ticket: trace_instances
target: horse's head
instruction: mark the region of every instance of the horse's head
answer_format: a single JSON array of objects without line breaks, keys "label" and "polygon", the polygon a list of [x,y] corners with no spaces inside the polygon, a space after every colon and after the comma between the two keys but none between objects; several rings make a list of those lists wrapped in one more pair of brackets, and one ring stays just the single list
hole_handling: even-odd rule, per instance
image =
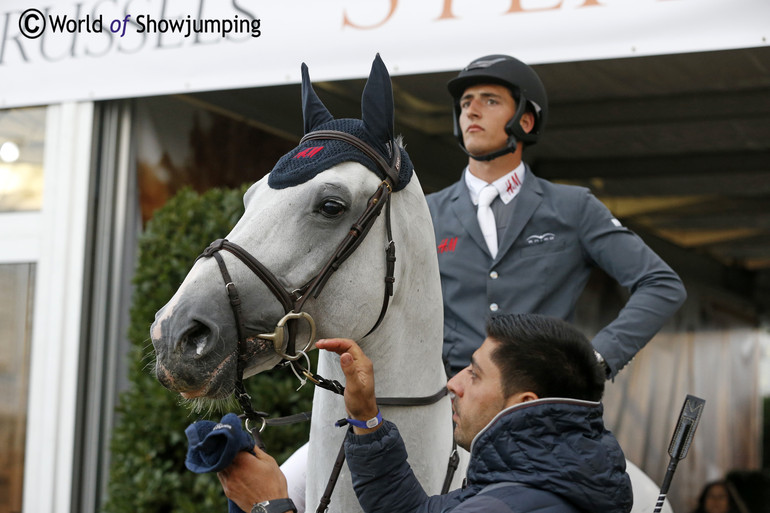
[{"label": "horse's head", "polygon": [[[157,356],[156,375],[163,385],[188,397],[222,398],[230,394],[241,369],[246,377],[275,366],[287,351],[288,336],[271,339],[265,334],[285,334],[278,325],[288,310],[298,306],[315,319],[319,336],[364,337],[377,320],[382,306],[387,264],[384,249],[388,240],[383,214],[371,226],[365,239],[340,263],[332,259],[341,242],[355,232],[361,216],[372,204],[370,197],[379,190],[385,200],[390,190],[397,191],[409,185],[413,168],[408,156],[393,138],[393,98],[388,72],[378,55],[362,95],[362,119],[334,119],[315,94],[303,63],[302,95],[305,137],[298,147],[281,158],[269,175],[253,185],[244,196],[245,213],[226,239],[235,246],[210,249],[199,258],[172,299],[158,313],[150,331]],[[298,350],[311,341],[309,322],[287,321],[296,336]],[[374,151],[366,154],[355,143],[325,131],[352,135]],[[268,278],[258,278],[247,263],[268,269]],[[318,277],[325,267],[339,267],[338,271],[319,281]],[[253,258],[244,260],[234,256],[241,248]],[[240,312],[240,326],[236,319],[235,309]],[[414,190],[400,193],[415,196]]]}]

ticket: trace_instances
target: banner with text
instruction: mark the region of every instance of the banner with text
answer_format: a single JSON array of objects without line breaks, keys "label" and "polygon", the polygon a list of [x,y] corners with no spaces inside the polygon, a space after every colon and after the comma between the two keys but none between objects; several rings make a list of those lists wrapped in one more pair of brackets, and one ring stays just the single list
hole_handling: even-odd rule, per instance
[{"label": "banner with text", "polygon": [[309,63],[315,81],[365,77],[374,54],[379,51],[393,75],[457,70],[477,56],[494,53],[508,53],[532,64],[666,54],[767,46],[770,35],[770,0],[455,0],[111,0],[7,0],[0,4],[0,108],[72,101],[107,99],[297,83],[301,61]]}]

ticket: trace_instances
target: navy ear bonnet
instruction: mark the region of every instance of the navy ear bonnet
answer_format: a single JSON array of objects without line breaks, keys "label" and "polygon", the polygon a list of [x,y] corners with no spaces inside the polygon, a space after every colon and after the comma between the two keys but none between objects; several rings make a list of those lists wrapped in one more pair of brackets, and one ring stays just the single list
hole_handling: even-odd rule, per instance
[{"label": "navy ear bonnet", "polygon": [[[302,92],[304,127],[304,134],[321,130],[334,130],[354,135],[371,146],[387,162],[391,162],[393,149],[400,151],[401,159],[398,183],[393,191],[402,190],[410,181],[413,171],[413,165],[406,151],[397,145],[393,135],[394,108],[390,78],[382,61],[377,54],[362,96],[362,119],[334,119],[315,93],[310,82],[306,65],[302,65]],[[280,158],[268,177],[268,185],[274,189],[281,189],[304,183],[337,164],[350,161],[360,163],[384,180],[387,176],[372,159],[346,141],[332,139],[312,139],[306,141]]]},{"label": "navy ear bonnet", "polygon": [[[335,165],[350,161],[361,163],[383,180],[387,177],[376,163],[352,145],[341,140],[321,139],[307,141],[283,156],[277,163],[268,177],[268,185],[274,189],[282,189],[303,183]],[[317,130],[333,130],[350,133],[368,143],[387,161],[391,162],[392,154],[389,148],[381,142],[376,143],[368,137],[361,120],[351,119],[338,119],[318,126]],[[401,165],[399,175],[399,183],[395,190],[400,190],[408,184],[413,171],[413,165],[405,150],[398,148],[401,153]]]}]

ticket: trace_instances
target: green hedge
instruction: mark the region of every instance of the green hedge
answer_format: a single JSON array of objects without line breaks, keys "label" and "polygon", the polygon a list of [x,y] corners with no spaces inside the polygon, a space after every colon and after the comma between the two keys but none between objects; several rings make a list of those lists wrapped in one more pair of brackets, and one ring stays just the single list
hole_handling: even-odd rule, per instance
[{"label": "green hedge", "polygon": [[[111,465],[107,499],[103,510],[108,513],[161,513],[226,511],[227,503],[216,476],[212,474],[196,475],[183,466],[187,447],[184,429],[198,417],[179,401],[179,396],[163,388],[153,376],[154,357],[149,331],[155,312],[167,302],[181,283],[199,253],[213,240],[226,235],[243,213],[242,196],[244,190],[212,189],[201,196],[189,189],[182,190],[153,216],[139,242],[139,259],[135,275],[129,334],[132,350],[129,359],[129,388],[120,395],[117,421],[111,441]],[[308,384],[297,393],[297,380],[285,369],[251,377],[245,382],[257,409],[270,412],[274,416],[307,411],[311,408],[312,387]],[[309,423],[267,429],[262,434],[269,451],[280,463],[308,439]],[[216,420],[226,412],[215,412],[208,417]]]}]

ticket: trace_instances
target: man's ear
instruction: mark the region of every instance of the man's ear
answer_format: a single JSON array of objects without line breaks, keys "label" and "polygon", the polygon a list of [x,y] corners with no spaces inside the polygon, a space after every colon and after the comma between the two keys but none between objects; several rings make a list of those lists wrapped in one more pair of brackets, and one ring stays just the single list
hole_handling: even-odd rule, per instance
[{"label": "man's ear", "polygon": [[526,111],[522,116],[520,120],[520,125],[525,133],[530,133],[534,129],[535,123],[535,119],[533,113]]},{"label": "man's ear", "polygon": [[506,401],[505,408],[512,406],[522,403],[532,401],[539,399],[539,398],[535,393],[530,391],[516,393],[508,397]]}]

